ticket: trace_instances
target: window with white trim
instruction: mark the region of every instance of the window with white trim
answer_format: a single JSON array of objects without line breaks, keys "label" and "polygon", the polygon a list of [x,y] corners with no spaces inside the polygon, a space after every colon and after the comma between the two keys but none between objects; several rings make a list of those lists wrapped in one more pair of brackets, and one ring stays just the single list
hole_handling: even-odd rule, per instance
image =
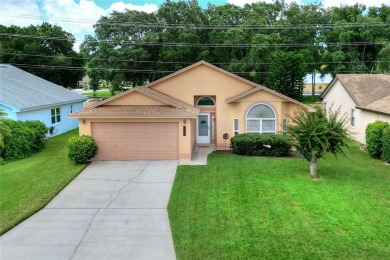
[{"label": "window with white trim", "polygon": [[355,113],[355,109],[351,109],[351,126],[355,126],[355,120],[356,122]]},{"label": "window with white trim", "polygon": [[58,107],[56,108],[52,108],[51,111],[51,120],[52,124],[53,124],[61,122],[60,108]]},{"label": "window with white trim", "polygon": [[233,119],[233,120],[234,134],[233,132],[234,136],[235,136],[239,134],[239,119]]},{"label": "window with white trim", "polygon": [[249,109],[247,113],[246,120],[246,132],[251,133],[268,133],[272,134],[276,133],[276,115],[274,111],[270,106],[263,104],[257,104]]}]

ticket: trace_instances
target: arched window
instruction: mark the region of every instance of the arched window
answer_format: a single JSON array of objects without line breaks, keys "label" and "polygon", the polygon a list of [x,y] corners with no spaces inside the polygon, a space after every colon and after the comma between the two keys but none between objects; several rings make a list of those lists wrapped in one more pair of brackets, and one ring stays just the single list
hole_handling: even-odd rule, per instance
[{"label": "arched window", "polygon": [[270,106],[263,104],[257,104],[250,108],[247,113],[246,120],[246,131],[249,133],[276,133],[276,115],[274,111]]},{"label": "arched window", "polygon": [[215,104],[214,100],[209,97],[203,97],[199,98],[196,105],[199,106],[215,106]]}]

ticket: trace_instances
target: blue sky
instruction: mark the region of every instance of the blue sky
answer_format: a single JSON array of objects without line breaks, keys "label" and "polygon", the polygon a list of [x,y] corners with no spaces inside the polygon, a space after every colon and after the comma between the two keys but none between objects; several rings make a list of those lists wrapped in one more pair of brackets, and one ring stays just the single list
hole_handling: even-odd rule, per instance
[{"label": "blue sky", "polygon": [[[0,24],[8,26],[10,25],[27,26],[31,24],[36,25],[40,24],[44,21],[61,26],[65,30],[75,35],[76,39],[75,49],[78,49],[78,47],[83,40],[85,35],[89,34],[93,34],[93,26],[101,16],[107,16],[113,11],[123,12],[126,9],[153,12],[157,10],[164,0],[0,0]],[[197,0],[202,7],[206,7],[208,2],[217,5],[221,5],[229,3],[241,6],[247,3],[257,2],[259,0]],[[325,7],[356,4],[357,0],[320,0]],[[359,3],[369,6],[379,6],[382,4],[389,4],[389,0],[359,0]],[[314,2],[316,0],[285,0],[286,3],[295,2],[302,4]],[[266,2],[274,2],[271,0],[263,0]]]}]

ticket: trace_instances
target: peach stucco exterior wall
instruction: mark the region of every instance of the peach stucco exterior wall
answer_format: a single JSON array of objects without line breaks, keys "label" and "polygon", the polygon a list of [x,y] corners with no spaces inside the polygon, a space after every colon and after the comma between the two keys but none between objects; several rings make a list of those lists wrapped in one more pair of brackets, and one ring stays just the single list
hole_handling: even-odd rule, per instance
[{"label": "peach stucco exterior wall", "polygon": [[[173,122],[178,123],[179,127],[179,160],[184,161],[190,161],[192,157],[192,152],[194,143],[193,142],[193,138],[191,128],[194,128],[194,119],[185,119],[186,123],[184,124],[184,119],[179,119],[171,118],[173,119],[165,118],[152,118],[148,119],[144,118],[136,119],[138,118],[128,119],[102,118],[100,119],[98,118],[91,118],[87,119],[79,119],[79,135],[92,135],[92,123],[103,122],[121,122],[119,123],[126,122],[130,122],[128,123],[135,122],[162,122],[166,123],[169,122]],[[183,126],[185,125],[187,128],[185,137],[183,134]]]},{"label": "peach stucco exterior wall", "polygon": [[[152,88],[156,90],[172,96],[190,104],[195,106],[194,100],[194,96],[216,96],[216,141],[217,149],[225,149],[225,141],[223,138],[223,133],[228,133],[231,138],[234,134],[233,123],[234,118],[239,119],[239,129],[240,133],[246,133],[246,114],[249,108],[255,104],[262,103],[269,105],[275,110],[277,117],[277,132],[282,132],[282,121],[285,116],[293,113],[299,106],[292,103],[284,99],[265,91],[259,91],[232,103],[226,103],[225,99],[233,96],[253,88],[250,84],[232,77],[221,72],[204,65],[201,65],[152,86]],[[202,109],[202,111],[207,111],[207,109]],[[229,148],[229,141],[227,146]]]},{"label": "peach stucco exterior wall", "polygon": [[242,81],[229,76],[221,72],[204,65],[201,65],[152,86],[152,88],[156,90],[172,96],[194,106],[194,96],[216,96],[216,114],[215,118],[216,126],[216,142],[218,147],[225,147],[225,141],[222,137],[224,133],[229,133],[230,137],[232,134],[233,124],[231,112],[231,105],[226,103],[225,99],[250,89],[254,87]]}]

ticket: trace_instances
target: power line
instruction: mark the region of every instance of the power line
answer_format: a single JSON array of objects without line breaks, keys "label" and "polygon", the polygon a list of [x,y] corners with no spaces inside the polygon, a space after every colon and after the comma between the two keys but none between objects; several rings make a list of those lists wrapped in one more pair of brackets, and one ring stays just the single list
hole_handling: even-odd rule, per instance
[{"label": "power line", "polygon": [[[265,44],[213,44],[189,43],[167,42],[141,42],[131,41],[123,40],[125,41],[116,40],[118,41],[108,40],[92,40],[88,42],[106,43],[119,44],[126,44],[140,46],[151,46],[174,47],[185,47],[202,48],[206,47],[213,48],[243,48],[266,47],[270,47],[274,48],[283,47],[297,48],[302,47],[322,47],[318,44],[322,43],[303,43],[305,44],[297,43],[283,43],[273,44],[269,43]],[[18,37],[38,39],[47,40],[52,40],[69,41],[69,39],[65,37],[61,37],[41,36],[20,34],[4,33],[0,33],[0,36]],[[353,46],[376,45],[385,45],[390,42],[347,42],[345,43],[326,43],[326,47],[339,46]],[[79,40],[76,39],[76,41],[81,41]]]},{"label": "power line", "polygon": [[[73,66],[56,66],[50,65],[28,64],[24,64],[10,63],[10,64],[20,68],[41,69],[63,70],[77,71],[81,71],[86,70],[82,67]],[[168,70],[147,70],[125,69],[116,69],[96,68],[92,68],[89,70],[98,71],[103,71],[122,72],[126,72],[147,73],[158,73],[165,74],[177,72],[178,71]],[[242,72],[239,71],[235,72],[229,72],[231,73],[239,75],[250,75],[253,73],[251,72]],[[338,73],[356,73],[356,71],[351,71],[345,70],[347,71],[338,71]],[[254,72],[257,74],[264,75],[271,73],[269,72],[256,72],[258,71]]]},{"label": "power line", "polygon": [[12,17],[26,19],[35,19],[39,20],[46,19],[53,21],[59,21],[73,23],[81,23],[94,24],[114,26],[121,26],[145,28],[154,28],[177,29],[186,29],[209,30],[220,30],[235,29],[235,28],[247,30],[296,30],[319,29],[330,29],[335,27],[342,28],[380,27],[390,26],[390,23],[379,22],[361,23],[349,23],[327,24],[302,24],[288,25],[284,24],[274,25],[267,25],[261,24],[253,25],[241,24],[237,25],[211,24],[196,24],[162,23],[150,23],[128,22],[122,22],[100,21],[84,19],[63,18],[57,17],[45,17],[30,15],[25,15],[5,13],[0,13],[1,16]]},{"label": "power line", "polygon": [[[72,57],[62,56],[59,57],[69,59],[81,60],[92,61],[90,60],[99,61],[122,62],[143,63],[166,64],[185,64],[189,65],[195,62],[190,62],[168,61],[161,61],[141,60],[123,59],[119,59],[111,60],[113,59],[93,58]],[[21,53],[14,53],[0,52],[0,54],[7,55],[27,56],[32,57],[38,57],[55,58],[60,56],[50,55],[29,54]],[[356,62],[345,61],[337,62],[328,62],[312,62],[302,63],[307,65],[324,64],[351,64]],[[248,62],[237,62],[252,65],[268,65],[273,64],[270,62],[258,62],[254,63]],[[358,63],[381,63],[386,61],[360,61],[359,59]],[[213,62],[214,65],[228,65],[232,63],[220,62]]]}]

